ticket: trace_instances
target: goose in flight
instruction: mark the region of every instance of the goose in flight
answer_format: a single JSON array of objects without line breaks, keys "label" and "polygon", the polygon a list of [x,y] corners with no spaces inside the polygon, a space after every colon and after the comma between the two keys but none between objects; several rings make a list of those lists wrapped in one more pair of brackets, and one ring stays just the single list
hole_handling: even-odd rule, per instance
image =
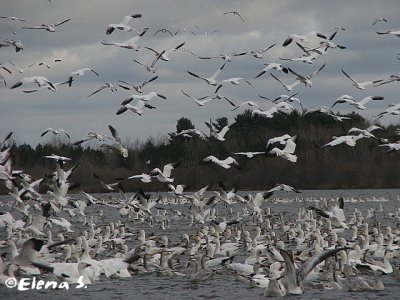
[{"label": "goose in flight", "polygon": [[266,153],[261,151],[259,152],[252,152],[248,151],[250,152],[236,152],[232,154],[238,155],[242,155],[247,157],[248,158],[253,158],[258,155],[260,155]]},{"label": "goose in flight", "polygon": [[345,135],[337,137],[338,136],[333,136],[331,141],[321,147],[325,147],[329,146],[333,147],[343,143],[348,144],[346,145],[354,147],[359,139],[366,137],[361,133],[357,135]]},{"label": "goose in flight", "polygon": [[278,137],[270,138],[267,142],[266,149],[270,149],[273,147],[270,147],[276,143],[278,143],[282,145],[286,145],[286,143],[288,139],[292,139],[292,135],[291,137],[289,134],[285,134],[283,135]]},{"label": "goose in flight", "polygon": [[309,41],[307,37],[303,35],[293,34],[294,33],[290,34],[289,35],[285,40],[282,45],[282,47],[285,47],[289,45],[293,40],[293,39],[297,39],[305,43],[309,43]]},{"label": "goose in flight", "polygon": [[179,49],[186,44],[185,43],[185,42],[182,43],[172,48],[165,50],[161,51],[163,52],[158,52],[155,50],[149,47],[143,47],[155,53],[156,57],[160,57],[158,58],[164,61],[168,61],[170,60],[169,55],[173,52]]},{"label": "goose in flight", "polygon": [[34,65],[36,64],[34,63],[30,65],[25,68],[21,68],[16,65],[11,61],[8,62],[15,67],[18,71],[18,72],[22,74],[23,72]]},{"label": "goose in flight", "polygon": [[[43,89],[47,88],[49,90],[53,90],[52,86],[44,85],[39,87],[38,88],[26,90],[23,90],[24,93],[31,93],[36,92]],[[60,85],[63,85],[68,83],[68,81],[63,81],[65,82],[56,82],[52,83],[55,88],[56,88]]]},{"label": "goose in flight", "polygon": [[233,123],[229,125],[224,126],[220,131],[218,131],[212,126],[214,125],[207,122],[205,122],[206,126],[210,129],[210,133],[211,137],[213,137],[220,141],[225,141],[225,136],[228,131],[233,124],[236,124],[234,123]]},{"label": "goose in flight", "polygon": [[195,103],[199,106],[203,106],[207,103],[215,99],[215,97],[205,97],[204,99],[204,97],[197,99],[184,92],[183,90],[180,91],[186,96],[194,101],[195,101]]},{"label": "goose in flight", "polygon": [[291,186],[284,184],[277,184],[275,187],[268,190],[267,193],[270,193],[272,195],[274,192],[279,191],[293,192],[297,193],[301,193],[301,192],[295,189]]},{"label": "goose in flight", "polygon": [[143,35],[147,32],[148,28],[146,27],[145,27],[140,34],[125,41],[121,42],[110,42],[102,41],[101,44],[106,45],[111,45],[123,48],[130,49],[137,51],[139,51],[140,47],[137,43]]},{"label": "goose in flight", "polygon": [[297,80],[304,84],[306,86],[311,87],[312,85],[311,78],[317,74],[325,67],[326,63],[309,75],[308,76],[304,76],[297,73],[290,68],[287,69],[293,74],[297,76],[296,79]]},{"label": "goose in flight", "polygon": [[400,37],[400,30],[388,30],[384,32],[377,32],[377,34],[382,35],[388,35],[386,34],[394,35],[398,37]]},{"label": "goose in flight", "polygon": [[[108,125],[110,131],[112,135],[114,142],[113,146],[112,144],[111,147],[111,148],[115,149],[125,158],[128,157],[128,149],[123,146],[121,138],[116,129],[110,125]],[[103,143],[102,147],[109,148],[111,146]]]},{"label": "goose in flight", "polygon": [[270,99],[270,98],[264,96],[258,95],[261,98],[266,99],[272,101],[273,103],[286,102],[290,103],[294,102],[298,102],[303,112],[304,112],[304,108],[299,98],[295,97],[298,93],[297,91],[295,94],[289,95],[283,94],[279,96],[274,99]]},{"label": "goose in flight", "polygon": [[70,137],[70,136],[67,131],[62,128],[58,129],[48,128],[41,134],[41,138],[42,137],[48,133],[50,132],[56,135],[61,134],[59,133],[64,133],[69,139]]},{"label": "goose in flight", "polygon": [[293,61],[297,61],[309,64],[312,64],[314,60],[320,56],[320,53],[316,52],[311,53],[311,54],[299,57],[291,58],[285,58],[279,57],[279,59],[284,60]]},{"label": "goose in flight", "polygon": [[255,78],[257,78],[261,76],[268,71],[274,69],[272,70],[282,71],[286,73],[288,73],[288,68],[287,68],[282,65],[278,63],[266,63],[264,68],[262,70]]},{"label": "goose in flight", "polygon": [[383,80],[368,81],[362,82],[358,82],[353,79],[342,69],[342,73],[353,82],[353,86],[361,90],[365,90],[367,86],[372,85],[376,83],[380,82]]},{"label": "goose in flight", "polygon": [[177,168],[180,164],[180,162],[178,161],[176,162],[175,162],[164,165],[163,170],[162,172],[159,168],[154,168],[150,173],[151,176],[155,176],[159,181],[165,183],[165,182],[170,183],[174,182],[174,178],[171,178],[171,174],[173,169]]},{"label": "goose in flight", "polygon": [[282,85],[286,90],[287,91],[289,92],[293,90],[297,85],[301,83],[301,82],[297,80],[293,83],[289,85],[288,85],[284,83],[279,79],[271,73],[269,74],[277,81],[282,84]]},{"label": "goose in flight", "polygon": [[154,34],[155,37],[159,32],[164,33],[168,33],[172,36],[170,37],[173,37],[173,35],[171,31],[169,29],[165,28],[160,28],[162,29],[158,29]]},{"label": "goose in flight", "polygon": [[150,65],[146,65],[141,62],[138,61],[134,59],[132,59],[134,62],[145,67],[148,72],[155,73],[156,71],[155,65],[156,63],[161,57],[164,53],[165,50],[163,50],[159,55],[155,57]]},{"label": "goose in flight", "polygon": [[221,160],[216,157],[212,155],[210,156],[208,156],[201,161],[201,164],[206,164],[213,163],[217,165],[226,169],[230,169],[232,165],[238,169],[240,169],[239,163],[234,159],[235,158],[229,157],[225,158],[227,159]]},{"label": "goose in flight", "polygon": [[74,71],[70,73],[70,75],[68,79],[68,83],[70,87],[71,87],[73,79],[76,76],[82,76],[88,71],[90,71],[96,75],[99,76],[99,74],[94,70],[90,68],[85,67]]},{"label": "goose in flight", "polygon": [[[139,93],[143,93],[143,89],[145,85],[157,79],[159,77],[157,76],[153,76],[153,77],[147,80],[146,80],[139,85],[137,85],[124,81],[118,81],[126,85],[132,86],[132,87],[135,91]],[[117,84],[121,87],[127,90],[128,90],[132,89],[128,87],[123,85]]]},{"label": "goose in flight", "polygon": [[247,106],[260,108],[259,104],[255,103],[257,102],[251,101],[246,101],[234,107],[232,110],[233,111],[243,106],[247,105]]},{"label": "goose in flight", "polygon": [[124,31],[130,31],[134,30],[137,31],[132,27],[127,24],[133,19],[142,17],[142,15],[140,14],[132,14],[134,15],[129,15],[124,17],[119,24],[109,24],[106,30],[106,34],[109,35],[116,29]]},{"label": "goose in flight", "polygon": [[127,179],[138,179],[142,181],[144,183],[150,183],[151,181],[151,176],[147,174],[143,173],[142,174],[134,175],[127,177]]},{"label": "goose in flight", "polygon": [[332,106],[333,108],[336,104],[341,103],[347,103],[353,106],[358,109],[363,110],[367,109],[365,105],[370,101],[374,100],[384,100],[384,97],[382,96],[369,96],[365,97],[361,100],[357,102],[352,96],[347,95],[343,95],[339,97]]},{"label": "goose in flight", "polygon": [[303,115],[304,116],[311,113],[315,113],[316,112],[325,114],[335,119],[335,120],[340,122],[344,120],[348,120],[352,118],[338,115],[336,115],[329,107],[325,106],[316,106],[318,107],[313,107],[306,110],[305,111]]},{"label": "goose in flight", "polygon": [[0,37],[0,48],[2,47],[13,46],[15,47],[15,51],[18,52],[20,52],[20,50],[24,50],[24,48],[22,42],[20,40],[16,40],[2,39]]},{"label": "goose in flight", "polygon": [[273,44],[269,46],[260,50],[256,51],[250,51],[238,54],[239,55],[250,55],[256,58],[261,59],[263,58],[263,54],[267,51],[275,46],[275,44]]},{"label": "goose in flight", "polygon": [[254,109],[250,112],[252,116],[257,115],[268,118],[273,118],[274,114],[278,112],[287,113],[294,111],[294,107],[288,103],[286,102],[279,102],[267,110]]},{"label": "goose in flight", "polygon": [[135,99],[143,101],[149,101],[155,97],[157,97],[161,98],[165,100],[168,99],[163,95],[153,91],[147,94],[131,95],[122,102],[121,105],[125,105],[129,103],[133,100]]},{"label": "goose in flight", "polygon": [[294,153],[296,148],[296,144],[295,142],[298,136],[294,136],[286,140],[285,146],[282,150],[276,147],[272,148],[271,146],[267,147],[266,148],[265,152],[266,156],[275,156],[280,157],[287,160],[291,162],[295,162],[297,161],[297,157]]},{"label": "goose in flight", "polygon": [[142,100],[138,100],[137,104],[133,106],[130,103],[122,104],[118,111],[117,110],[116,114],[119,115],[123,113],[128,110],[129,110],[141,116],[143,114],[144,110],[145,107],[151,109],[155,109],[156,107],[151,105],[147,103]]},{"label": "goose in flight", "polygon": [[39,76],[31,76],[29,77],[25,77],[10,87],[10,89],[14,89],[18,87],[23,85],[24,83],[28,83],[32,82],[37,84],[39,88],[40,87],[46,87],[52,91],[56,91],[56,87],[45,77]]},{"label": "goose in flight", "polygon": [[249,84],[251,86],[253,86],[249,81],[244,79],[245,78],[237,77],[234,77],[230,78],[223,80],[219,82],[217,87],[214,93],[218,93],[219,89],[226,83],[230,83],[234,85],[239,85],[241,80],[245,80],[245,82]]},{"label": "goose in flight", "polygon": [[27,20],[20,18],[16,17],[12,17],[11,15],[11,17],[7,16],[0,16],[0,18],[1,18],[5,19],[3,18],[9,19],[15,21],[27,22],[25,21]]},{"label": "goose in flight", "polygon": [[387,147],[389,148],[387,152],[385,153],[387,154],[391,153],[395,151],[399,151],[400,149],[400,141],[396,141],[398,142],[390,143],[386,143],[378,145],[379,146],[383,147]]},{"label": "goose in flight", "polygon": [[396,104],[390,104],[388,108],[376,116],[378,120],[384,116],[389,115],[400,115],[400,103]]},{"label": "goose in flight", "polygon": [[22,29],[43,29],[50,32],[55,32],[57,26],[61,25],[71,20],[71,18],[52,24],[43,24],[39,26],[27,27],[22,27]]},{"label": "goose in flight", "polygon": [[246,23],[240,14],[236,11],[227,11],[229,12],[225,12],[221,15],[226,15],[231,14],[235,15],[239,17],[243,23]]},{"label": "goose in flight", "polygon": [[93,92],[86,97],[90,97],[95,94],[105,89],[110,89],[112,93],[113,92],[117,91],[117,87],[115,83],[111,83],[107,82],[105,83]]},{"label": "goose in flight", "polygon": [[207,78],[203,77],[189,71],[187,71],[187,73],[194,77],[198,78],[203,80],[210,85],[215,86],[217,86],[218,82],[216,80],[217,77],[223,69],[225,67],[226,63],[226,61],[216,72],[209,77]]},{"label": "goose in flight", "polygon": [[102,142],[105,141],[106,138],[110,139],[109,137],[102,133],[93,132],[89,132],[86,137],[83,138],[73,143],[73,145],[78,145],[84,142],[89,141],[95,139]]},{"label": "goose in flight", "polygon": [[246,52],[240,53],[222,53],[217,56],[199,56],[190,51],[186,49],[186,51],[193,55],[194,56],[198,57],[200,59],[205,59],[220,58],[227,62],[231,62],[232,58],[235,56],[242,56],[247,54]]},{"label": "goose in flight", "polygon": [[370,132],[377,130],[383,130],[383,128],[379,126],[376,125],[372,125],[365,129],[362,129],[355,127],[350,128],[347,133],[349,134],[354,133],[360,133],[364,135],[364,137],[368,138],[372,137],[373,138],[377,138]]},{"label": "goose in flight", "polygon": [[379,18],[375,18],[372,24],[373,25],[374,25],[378,22],[388,22],[388,20],[387,19],[382,17],[377,17]]}]

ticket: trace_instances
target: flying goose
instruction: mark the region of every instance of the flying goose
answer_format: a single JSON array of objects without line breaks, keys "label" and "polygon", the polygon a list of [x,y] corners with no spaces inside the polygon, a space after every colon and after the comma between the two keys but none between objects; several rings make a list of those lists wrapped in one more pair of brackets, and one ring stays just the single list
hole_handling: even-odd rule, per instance
[{"label": "flying goose", "polygon": [[167,50],[163,50],[162,52],[158,52],[155,50],[149,47],[143,47],[155,53],[156,57],[158,57],[159,56],[161,60],[165,61],[169,61],[170,60],[169,56],[172,52],[177,50],[181,48],[181,47],[185,45],[185,42],[182,43],[174,47]]},{"label": "flying goose", "polygon": [[241,15],[236,11],[227,11],[229,12],[224,12],[222,15],[232,14],[238,16],[244,24],[245,22]]},{"label": "flying goose", "polygon": [[42,131],[41,137],[42,137],[48,133],[48,132],[52,132],[53,134],[57,135],[63,132],[69,139],[70,137],[70,136],[67,131],[62,128],[58,129],[48,128],[43,132]]},{"label": "flying goose", "polygon": [[282,65],[278,63],[266,63],[265,66],[257,76],[254,77],[257,78],[261,76],[268,71],[273,69],[278,71],[282,71],[286,73],[288,73],[288,68],[287,68]]},{"label": "flying goose", "polygon": [[[132,87],[135,91],[139,93],[143,93],[143,89],[145,85],[157,79],[158,77],[159,76],[155,76],[151,78],[147,80],[146,80],[139,85],[135,85],[131,83],[124,81],[118,81],[126,85],[132,86]],[[131,88],[125,86],[120,84],[117,84],[121,87],[127,90],[130,90]]]},{"label": "flying goose", "polygon": [[145,67],[148,72],[155,73],[156,71],[155,65],[156,63],[161,57],[164,53],[165,50],[163,50],[159,55],[155,57],[150,65],[146,65],[141,62],[138,61],[134,59],[132,59],[134,62]]},{"label": "flying goose", "polygon": [[135,105],[134,106],[129,103],[122,104],[116,113],[118,115],[119,115],[123,113],[128,110],[128,109],[137,114],[141,116],[143,114],[144,110],[143,110],[145,107],[151,109],[155,109],[156,107],[151,105],[147,103],[142,100],[138,100],[137,104]]},{"label": "flying goose", "polygon": [[353,86],[361,90],[365,90],[367,86],[372,85],[376,83],[383,81],[381,80],[368,81],[362,82],[358,82],[353,79],[342,69],[342,73],[353,82]]},{"label": "flying goose", "polygon": [[102,41],[101,44],[106,45],[111,45],[123,48],[130,49],[137,51],[139,51],[140,47],[137,43],[142,36],[147,32],[148,28],[146,27],[145,27],[140,34],[129,39],[125,41],[121,42],[110,42]]},{"label": "flying goose", "polygon": [[68,82],[69,86],[71,87],[73,79],[76,76],[82,76],[88,71],[90,71],[96,75],[99,76],[99,74],[94,70],[90,68],[86,67],[74,71],[69,74],[70,75],[67,82]]},{"label": "flying goose", "polygon": [[197,99],[184,92],[183,90],[180,91],[186,96],[194,101],[195,101],[195,103],[199,106],[204,106],[206,103],[211,101],[215,99],[215,97],[205,97],[204,99],[204,97]]},{"label": "flying goose", "polygon": [[357,102],[352,96],[347,95],[343,95],[339,97],[332,106],[333,108],[336,104],[341,103],[347,103],[353,106],[358,109],[363,110],[367,109],[366,108],[366,103],[373,100],[384,100],[384,97],[382,96],[369,96],[365,97],[361,100]]},{"label": "flying goose", "polygon": [[135,29],[127,24],[133,19],[142,17],[142,15],[140,14],[133,14],[131,15],[125,16],[121,21],[120,23],[116,24],[110,24],[108,25],[106,30],[106,34],[109,35],[116,29],[124,31],[131,31]]},{"label": "flying goose", "polygon": [[202,77],[196,74],[189,71],[187,71],[187,73],[194,77],[198,78],[203,80],[210,85],[215,86],[217,86],[218,82],[216,81],[216,77],[218,76],[225,66],[226,65],[226,61],[216,72],[209,77],[208,78]]},{"label": "flying goose", "polygon": [[67,22],[71,20],[71,18],[52,24],[43,24],[39,26],[27,27],[22,27],[22,29],[43,29],[50,32],[55,32],[56,27]]},{"label": "flying goose", "polygon": [[223,160],[221,160],[216,157],[212,155],[205,157],[201,162],[201,164],[206,164],[213,163],[226,169],[230,169],[232,165],[238,169],[240,169],[239,163],[233,158],[232,157],[228,157]]},{"label": "flying goose", "polygon": [[10,89],[14,89],[24,84],[24,83],[28,83],[32,82],[37,84],[38,87],[46,87],[50,89],[52,91],[56,91],[56,87],[45,77],[39,76],[31,76],[29,77],[25,77],[10,87]]}]

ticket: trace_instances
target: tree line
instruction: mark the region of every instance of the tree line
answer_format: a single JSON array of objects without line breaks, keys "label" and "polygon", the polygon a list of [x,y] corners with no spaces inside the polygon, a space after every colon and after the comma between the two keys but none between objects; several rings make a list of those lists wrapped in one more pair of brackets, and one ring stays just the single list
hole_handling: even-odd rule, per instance
[{"label": "tree line", "polygon": [[[387,148],[378,146],[380,140],[372,138],[359,139],[355,147],[340,145],[333,147],[320,147],[330,141],[333,136],[345,135],[350,128],[355,127],[364,129],[372,124],[354,112],[345,116],[351,118],[338,123],[330,116],[320,113],[313,113],[302,115],[296,111],[289,114],[276,114],[272,119],[252,115],[249,109],[236,116],[234,122],[225,136],[226,141],[220,141],[214,138],[202,138],[196,135],[190,137],[183,135],[176,135],[184,130],[196,128],[190,119],[183,117],[177,120],[176,132],[155,138],[151,137],[144,141],[125,139],[124,143],[128,150],[129,156],[125,159],[113,151],[95,144],[75,146],[68,140],[54,136],[49,142],[32,147],[28,144],[16,144],[13,156],[15,170],[22,170],[37,179],[55,171],[55,161],[42,158],[46,155],[55,154],[71,158],[71,162],[67,163],[65,169],[76,163],[80,163],[71,176],[71,181],[78,183],[80,188],[88,192],[105,192],[93,175],[95,173],[107,183],[116,182],[116,178],[122,178],[137,174],[147,173],[156,167],[162,168],[164,164],[177,161],[182,162],[172,175],[175,179],[174,184],[185,184],[189,190],[194,190],[210,183],[221,181],[242,190],[266,190],[278,183],[285,183],[299,189],[399,188],[400,161],[396,152],[387,154]],[[296,148],[297,162],[293,163],[278,157],[270,157],[259,155],[251,159],[233,154],[242,151],[264,151],[268,139],[285,134],[297,135]],[[199,162],[209,154],[223,159],[229,156],[234,156],[240,165],[240,170],[233,168],[227,170],[215,165],[204,165]],[[126,180],[120,181],[126,191],[135,191],[140,187],[148,191],[168,190],[166,186],[154,179],[152,183],[145,184],[137,180]],[[396,127],[391,125],[373,132],[377,137],[394,139]],[[216,128],[222,128],[229,123],[226,117],[222,117],[213,121]]]}]

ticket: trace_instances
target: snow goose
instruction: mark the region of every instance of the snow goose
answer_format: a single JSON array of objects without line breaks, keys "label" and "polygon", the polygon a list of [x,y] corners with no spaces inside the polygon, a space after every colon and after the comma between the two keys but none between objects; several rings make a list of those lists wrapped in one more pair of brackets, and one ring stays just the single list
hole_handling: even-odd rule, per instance
[{"label": "snow goose", "polygon": [[128,149],[123,146],[121,138],[119,134],[115,128],[110,125],[108,125],[110,131],[112,135],[114,142],[114,144],[112,145],[102,144],[101,147],[116,149],[124,158],[128,157]]},{"label": "snow goose", "polygon": [[226,63],[226,61],[216,72],[209,77],[203,77],[196,74],[192,72],[188,71],[186,72],[192,76],[203,80],[210,85],[215,86],[217,86],[218,82],[216,80],[217,77],[223,69],[225,67]]},{"label": "snow goose", "polygon": [[227,11],[229,12],[225,12],[221,15],[225,15],[232,14],[240,18],[240,19],[244,24],[245,22],[241,15],[236,11]]},{"label": "snow goose", "polygon": [[10,16],[0,16],[0,18],[14,20],[12,21],[17,21],[26,22],[26,20],[21,18]]},{"label": "snow goose", "polygon": [[323,145],[322,147],[326,147],[329,146],[333,147],[343,143],[348,144],[346,145],[354,147],[359,139],[366,137],[361,133],[357,135],[350,135],[336,136],[332,136],[332,140],[329,142]]},{"label": "snow goose", "polygon": [[377,32],[377,34],[382,35],[388,35],[386,34],[394,35],[398,37],[400,37],[400,30],[386,30],[388,31],[381,32]]},{"label": "snow goose", "polygon": [[288,73],[288,68],[285,67],[278,63],[266,63],[265,66],[257,76],[254,77],[257,78],[261,76],[268,71],[271,70],[284,71],[282,72]]},{"label": "snow goose", "polygon": [[135,85],[131,83],[124,81],[118,81],[124,84],[126,85],[123,85],[117,84],[121,87],[125,89],[130,90],[131,88],[124,86],[127,85],[132,86],[132,87],[135,91],[139,93],[143,93],[143,89],[145,85],[157,79],[159,77],[157,76],[153,76],[153,77],[149,79],[144,81],[139,85]]},{"label": "snow goose", "polygon": [[342,69],[342,73],[353,82],[353,86],[361,90],[365,90],[367,86],[372,85],[376,83],[380,82],[383,80],[366,81],[362,82],[358,82],[353,79]]},{"label": "snow goose", "polygon": [[140,45],[136,43],[144,36],[148,29],[149,28],[145,27],[140,34],[129,39],[125,41],[121,42],[110,42],[102,41],[101,44],[106,45],[110,45],[119,47],[127,49],[131,49],[135,51],[139,51],[140,47]]},{"label": "snow goose", "polygon": [[160,56],[159,60],[160,59],[164,61],[168,61],[170,60],[169,55],[173,52],[179,49],[186,44],[185,43],[185,42],[182,43],[172,48],[165,50],[161,51],[163,52],[158,52],[155,50],[149,47],[143,47],[155,53],[156,57]]},{"label": "snow goose", "polygon": [[108,25],[106,30],[106,34],[109,35],[116,29],[124,31],[131,31],[135,29],[127,24],[133,19],[142,17],[142,14],[133,14],[131,15],[125,16],[121,21],[120,23],[116,24],[110,24]]},{"label": "snow goose", "polygon": [[299,84],[302,82],[296,80],[294,83],[290,84],[289,85],[284,83],[274,75],[271,72],[270,74],[271,76],[283,86],[286,90],[290,92],[291,91]]},{"label": "snow goose", "polygon": [[297,39],[305,43],[308,43],[309,41],[307,37],[303,35],[300,35],[292,33],[293,34],[289,34],[288,36],[285,40],[282,45],[282,47],[285,47],[289,45],[293,40],[293,39]]},{"label": "snow goose", "polygon": [[70,137],[70,136],[66,130],[62,128],[56,129],[51,128],[47,128],[46,130],[41,133],[41,137],[42,137],[48,133],[50,132],[54,134],[55,135],[59,135],[57,134],[64,133],[69,139]]},{"label": "snow goose", "polygon": [[206,164],[213,163],[226,169],[230,169],[232,165],[236,167],[238,169],[240,169],[240,165],[239,164],[234,158],[230,157],[228,157],[223,160],[221,160],[216,157],[212,155],[211,155],[209,156],[208,156],[201,161],[201,164]]},{"label": "snow goose", "polygon": [[276,147],[272,148],[273,147],[267,147],[264,153],[268,156],[277,156],[287,160],[291,162],[295,162],[297,161],[297,157],[294,153],[296,148],[296,144],[295,141],[297,138],[297,136],[290,137],[292,138],[287,139],[285,145],[283,149],[280,149]]},{"label": "snow goose", "polygon": [[21,86],[25,83],[33,83],[37,84],[38,87],[46,87],[52,91],[56,91],[56,87],[45,77],[41,76],[32,76],[28,77],[25,77],[10,87],[10,89],[14,89]]},{"label": "snow goose", "polygon": [[73,145],[80,145],[81,143],[95,139],[102,142],[105,141],[106,138],[110,139],[109,137],[102,133],[93,132],[89,132],[86,137],[83,138],[73,143]]},{"label": "snow goose", "polygon": [[159,168],[154,168],[151,172],[150,170],[150,175],[155,176],[159,181],[165,183],[163,182],[172,183],[174,180],[175,179],[170,177],[173,169],[177,168],[180,164],[180,162],[178,161],[176,162],[175,162],[164,165],[163,170],[162,172]]},{"label": "snow goose", "polygon": [[370,101],[383,100],[384,100],[384,97],[382,96],[369,96],[365,97],[361,100],[357,102],[352,96],[347,95],[343,95],[339,97],[332,106],[332,107],[339,103],[347,103],[353,106],[358,109],[363,110],[367,109],[365,105]]},{"label": "snow goose", "polygon": [[270,108],[266,110],[254,109],[250,112],[252,116],[257,115],[268,118],[273,118],[276,113],[279,112],[286,113],[286,114],[292,111],[294,111],[294,107],[288,103],[284,102],[280,102],[274,105]]},{"label": "snow goose", "polygon": [[50,32],[55,32],[56,27],[67,22],[71,20],[71,18],[52,24],[43,24],[39,26],[27,27],[22,27],[22,29],[43,29]]},{"label": "snow goose", "polygon": [[180,91],[186,96],[194,101],[195,101],[195,103],[199,106],[203,106],[207,103],[215,99],[214,97],[205,97],[204,99],[204,97],[197,99],[192,96],[191,96],[183,91],[183,90]]},{"label": "snow goose", "polygon": [[156,63],[161,57],[164,53],[165,50],[159,54],[159,55],[155,57],[150,65],[147,65],[134,59],[132,59],[134,62],[145,67],[148,72],[155,73],[156,71],[155,65]]},{"label": "snow goose", "polygon": [[99,74],[94,70],[90,68],[85,67],[74,71],[70,73],[70,75],[67,82],[68,82],[69,86],[71,87],[73,81],[75,76],[82,76],[88,71],[90,71],[96,75],[99,76]]},{"label": "snow goose", "polygon": [[131,105],[130,103],[122,104],[116,113],[118,116],[126,111],[129,110],[141,116],[144,112],[144,108],[155,109],[156,107],[144,102],[143,100],[138,100],[137,104],[135,105]]},{"label": "snow goose", "polygon": [[381,17],[376,17],[378,18],[375,18],[372,24],[373,25],[374,25],[378,22],[387,22],[389,21],[385,18]]}]

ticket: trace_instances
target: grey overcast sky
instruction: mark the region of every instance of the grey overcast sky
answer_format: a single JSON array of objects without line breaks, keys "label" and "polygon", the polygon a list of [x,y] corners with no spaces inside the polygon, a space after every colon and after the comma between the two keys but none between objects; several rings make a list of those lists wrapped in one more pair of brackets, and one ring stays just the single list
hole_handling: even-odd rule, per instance
[{"label": "grey overcast sky", "polygon": [[[146,46],[161,51],[185,42],[184,48],[200,56],[216,56],[220,54],[259,50],[276,43],[260,60],[250,55],[233,57],[216,79],[221,80],[232,77],[242,77],[251,82],[251,86],[242,81],[240,85],[224,85],[219,92],[237,104],[250,100],[256,101],[263,108],[270,108],[271,102],[259,98],[258,95],[274,98],[288,92],[267,73],[259,78],[254,78],[263,68],[265,63],[277,62],[289,67],[299,73],[308,75],[325,63],[326,67],[314,77],[311,89],[300,84],[294,90],[306,108],[322,105],[331,106],[340,95],[347,94],[359,99],[371,95],[385,96],[384,101],[368,102],[366,111],[357,111],[370,118],[387,108],[389,104],[399,103],[399,81],[361,91],[352,86],[352,82],[341,73],[342,68],[357,81],[378,80],[398,73],[400,62],[396,57],[400,50],[400,38],[393,35],[377,35],[377,31],[400,30],[400,6],[398,1],[346,0],[329,1],[289,0],[270,1],[262,0],[237,1],[139,0],[135,1],[115,0],[11,0],[0,2],[0,16],[24,18],[26,22],[4,18],[0,19],[0,37],[4,39],[21,40],[25,49],[17,53],[13,47],[0,47],[0,61],[12,74],[0,69],[0,74],[4,76],[7,86],[0,83],[0,139],[12,130],[18,142],[34,145],[48,141],[51,135],[39,136],[47,127],[63,128],[69,132],[73,142],[91,131],[109,134],[107,125],[115,126],[122,138],[145,140],[149,136],[158,136],[175,131],[176,121],[183,116],[191,119],[197,128],[205,130],[204,121],[224,116],[231,122],[244,108],[233,111],[226,101],[211,101],[201,108],[182,94],[181,90],[197,98],[213,94],[215,87],[189,75],[187,71],[208,77],[225,62],[221,59],[202,60],[181,49],[170,54],[170,61],[158,61],[156,65],[158,79],[144,87],[144,94],[153,91],[166,96],[167,100],[155,98],[149,102],[157,109],[146,109],[142,117],[129,111],[121,115],[115,115],[121,102],[129,96],[138,93],[120,88],[114,92],[106,89],[88,98],[87,96],[106,82],[128,81],[137,84],[155,75],[131,60],[133,59],[149,64],[155,55]],[[301,45],[318,46],[321,39],[311,35],[312,30],[330,36],[336,26],[345,27],[334,37],[333,42],[346,46],[346,49],[330,49],[310,64],[294,61],[283,61],[279,59],[300,57],[304,52],[294,43],[282,48],[283,42],[289,34],[307,35],[310,41]],[[56,92],[45,89],[25,94],[22,90],[36,87],[32,83],[10,90],[11,86],[25,76],[44,76],[54,83],[67,80],[70,72],[84,67],[93,68],[99,75],[88,73],[75,79],[71,87],[59,85]],[[108,24],[120,22],[125,15],[143,14],[129,24],[138,29],[150,28],[139,41],[139,51],[103,45],[101,41],[122,42],[138,34],[133,31],[127,32],[116,30],[110,35],[105,35]],[[55,23],[69,18],[72,20],[56,27],[56,32],[21,28]],[[296,76],[277,71],[271,71],[285,83],[293,83]],[[9,61],[21,68],[40,62],[49,63],[51,67],[34,65],[21,74]],[[345,103],[334,106],[335,111],[350,112],[355,109]],[[385,117],[382,121],[385,125],[398,122],[398,117]],[[155,35],[156,30],[166,28],[177,35],[160,32]],[[235,14],[223,14],[230,11],[238,11],[245,23]],[[387,19],[372,25],[375,19],[381,17]]]}]

